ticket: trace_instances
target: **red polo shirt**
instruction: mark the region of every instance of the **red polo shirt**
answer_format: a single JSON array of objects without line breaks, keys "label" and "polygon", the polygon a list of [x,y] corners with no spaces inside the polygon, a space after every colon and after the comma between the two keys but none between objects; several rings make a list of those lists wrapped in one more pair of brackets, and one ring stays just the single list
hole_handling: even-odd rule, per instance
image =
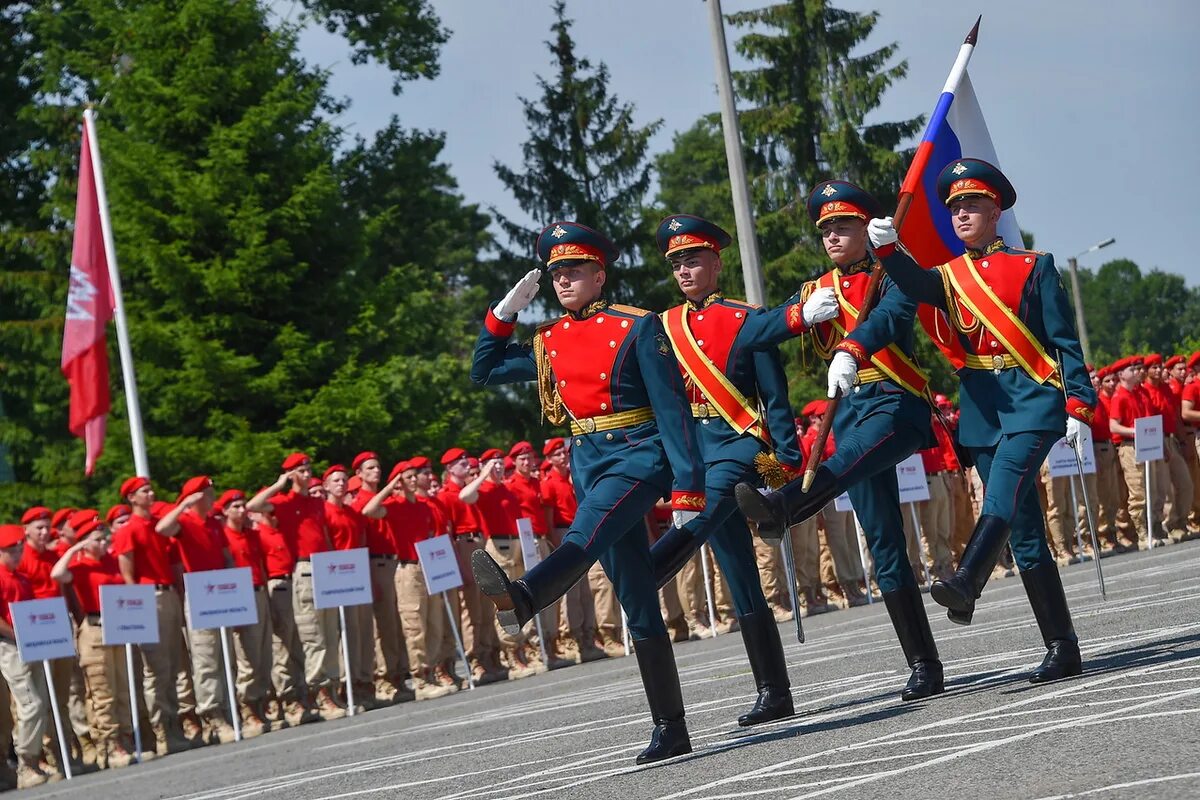
[{"label": "red polo shirt", "polygon": [[240,532],[226,525],[223,529],[223,534],[231,554],[235,567],[249,567],[252,574],[252,582],[255,587],[265,585],[267,578],[267,570],[264,549],[260,533],[251,526],[246,525]]},{"label": "red polo shirt", "polygon": [[33,592],[28,580],[23,576],[10,570],[6,566],[0,565],[0,614],[11,627],[12,621],[11,603],[34,599]]},{"label": "red polo shirt", "polygon": [[402,497],[393,496],[384,501],[386,515],[385,519],[397,544],[398,558],[403,561],[417,562],[415,543],[429,538],[435,528],[434,515],[427,504],[417,501],[410,501]]},{"label": "red polo shirt", "polygon": [[439,536],[449,532],[453,532],[450,528],[450,520],[446,508],[437,497],[431,496],[418,495],[418,501],[424,503],[429,507],[434,519],[434,536]]},{"label": "red polo shirt", "polygon": [[117,559],[109,554],[105,554],[98,560],[81,551],[69,566],[76,595],[84,614],[100,614],[100,587],[104,585],[113,585],[124,584],[120,574]]},{"label": "red polo shirt", "polygon": [[259,523],[255,528],[261,544],[268,578],[283,577],[291,577],[296,563],[296,555],[289,546],[286,538],[280,530],[264,523]]},{"label": "red polo shirt", "polygon": [[40,553],[26,539],[23,549],[21,558],[16,571],[27,579],[30,585],[34,599],[41,599],[62,596],[62,586],[50,577],[51,570],[61,556],[51,547]]},{"label": "red polo shirt", "polygon": [[335,505],[326,501],[325,508],[325,515],[334,550],[346,550],[358,548],[365,546],[366,534],[365,517],[357,510],[347,505]]},{"label": "red polo shirt", "polygon": [[155,532],[156,520],[133,515],[114,535],[111,551],[114,556],[132,554],[134,562],[134,573],[138,583],[168,585],[174,582],[174,573],[171,567],[170,539]]},{"label": "red polo shirt", "polygon": [[[365,524],[365,542],[371,556],[397,555],[397,545],[388,522],[385,518],[368,518],[364,516]],[[364,487],[358,493],[351,507],[356,511],[361,513],[370,500],[374,498],[376,493],[369,491]]]},{"label": "red polo shirt", "polygon": [[1178,431],[1179,406],[1175,404],[1174,398],[1166,384],[1162,383],[1157,386],[1147,383],[1144,388],[1152,404],[1153,413],[1161,414],[1163,421],[1163,431],[1165,435],[1173,435]]},{"label": "red polo shirt", "polygon": [[222,527],[213,517],[202,518],[194,508],[190,508],[178,517],[179,530],[173,538],[178,549],[179,556],[185,572],[195,572],[227,568],[223,552],[226,545],[222,532]]},{"label": "red polo shirt", "polygon": [[326,530],[325,501],[319,498],[293,492],[271,496],[270,501],[274,509],[279,528],[295,549],[297,560],[308,560],[314,552],[324,552],[332,549]]},{"label": "red polo shirt", "polygon": [[569,473],[564,474],[552,467],[543,476],[541,484],[542,497],[545,504],[551,507],[553,511],[553,523],[556,528],[569,528],[574,519],[578,505]]},{"label": "red polo shirt", "polygon": [[[1111,397],[1109,407],[1109,417],[1121,425],[1132,428],[1136,419],[1148,415],[1143,407],[1141,399],[1137,394],[1126,389],[1122,386],[1118,386]],[[1110,433],[1110,438],[1114,443],[1119,444],[1125,441],[1132,442],[1133,436],[1127,437],[1114,433]]]},{"label": "red polo shirt", "polygon": [[476,505],[468,504],[461,500],[460,494],[462,487],[452,480],[448,480],[439,495],[441,501],[454,527],[454,534],[477,534],[483,531],[482,519]]},{"label": "red polo shirt", "polygon": [[1108,407],[1110,401],[1100,392],[1101,402],[1098,402],[1094,410],[1094,415],[1093,420],[1090,426],[1093,440],[1094,443],[1100,443],[1111,440],[1111,430],[1109,424],[1110,417]]},{"label": "red polo shirt", "polygon": [[516,498],[519,506],[519,516],[531,519],[533,531],[538,537],[545,537],[549,532],[549,527],[547,513],[548,504],[544,502],[539,481],[531,476],[527,477],[516,472],[504,483]]},{"label": "red polo shirt", "polygon": [[502,483],[496,483],[489,480],[483,482],[479,489],[479,496],[475,505],[481,517],[483,532],[486,537],[501,536],[517,536],[516,520],[522,515],[518,498]]}]

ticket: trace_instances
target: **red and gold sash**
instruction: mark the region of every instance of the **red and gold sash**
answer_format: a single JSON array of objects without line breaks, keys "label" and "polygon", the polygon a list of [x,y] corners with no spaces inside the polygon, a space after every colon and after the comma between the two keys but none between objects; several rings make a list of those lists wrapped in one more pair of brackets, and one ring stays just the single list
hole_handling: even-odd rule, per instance
[{"label": "red and gold sash", "polygon": [[686,322],[686,304],[669,309],[662,315],[665,331],[680,364],[710,403],[739,434],[749,433],[764,442],[769,441],[762,424],[761,416],[755,404],[751,403],[701,349]]},{"label": "red and gold sash", "polygon": [[[928,383],[928,377],[915,362],[910,359],[896,343],[890,343],[883,349],[870,356],[870,362],[891,380],[916,395],[923,396]],[[816,288],[833,288],[841,309],[841,315],[825,323],[832,326],[835,332],[825,343],[820,341],[815,326],[813,330],[815,347],[822,358],[829,358],[832,351],[857,325],[859,311],[842,292],[841,282],[834,270],[826,273],[815,282]]]},{"label": "red and gold sash", "polygon": [[[1048,383],[1061,388],[1061,380],[1058,375],[1056,362],[1051,359],[1037,339],[1006,304],[1002,302],[983,279],[970,257],[965,254],[941,268],[946,289],[947,305],[952,320],[958,329],[967,335],[981,323],[994,334],[1027,374],[1040,383]],[[957,299],[976,317],[976,323],[972,326],[966,324],[956,303]]]}]

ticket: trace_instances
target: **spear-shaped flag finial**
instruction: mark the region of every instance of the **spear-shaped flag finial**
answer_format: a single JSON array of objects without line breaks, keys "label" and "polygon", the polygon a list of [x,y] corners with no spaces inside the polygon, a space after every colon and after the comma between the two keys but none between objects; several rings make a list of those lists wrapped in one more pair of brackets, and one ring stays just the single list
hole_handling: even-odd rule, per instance
[{"label": "spear-shaped flag finial", "polygon": [[980,15],[971,30],[968,34],[965,40],[966,44],[974,45],[977,44],[978,33],[982,15]]}]

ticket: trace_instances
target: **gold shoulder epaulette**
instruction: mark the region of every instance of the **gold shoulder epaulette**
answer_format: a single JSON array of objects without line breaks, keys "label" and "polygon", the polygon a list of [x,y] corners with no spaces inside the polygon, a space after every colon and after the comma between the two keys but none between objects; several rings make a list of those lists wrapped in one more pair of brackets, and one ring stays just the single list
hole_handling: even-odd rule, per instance
[{"label": "gold shoulder epaulette", "polygon": [[743,300],[730,298],[725,298],[725,302],[731,305],[746,308],[756,309],[762,306],[755,304]]},{"label": "gold shoulder epaulette", "polygon": [[613,304],[609,306],[611,310],[639,317],[645,316],[651,313],[647,310],[632,306],[620,304]]}]

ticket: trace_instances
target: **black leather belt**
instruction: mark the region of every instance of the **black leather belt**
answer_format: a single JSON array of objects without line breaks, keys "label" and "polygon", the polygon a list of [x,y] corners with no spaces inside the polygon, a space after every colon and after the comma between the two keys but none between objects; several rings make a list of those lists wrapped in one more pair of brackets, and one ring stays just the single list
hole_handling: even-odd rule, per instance
[{"label": "black leather belt", "polygon": [[291,581],[292,578],[290,574],[283,574],[279,575],[273,575],[269,576],[269,580],[274,580]]},{"label": "black leather belt", "polygon": [[391,561],[392,560],[396,560],[397,556],[394,554],[380,554],[372,553],[368,555],[370,559],[374,560],[378,559]]},{"label": "black leather belt", "polygon": [[261,592],[265,590],[267,588],[263,585],[257,585],[252,588],[256,592]]},{"label": "black leather belt", "polygon": [[480,541],[482,537],[480,533],[474,532],[469,533],[456,533],[454,538],[458,539],[472,541]]},{"label": "black leather belt", "polygon": [[299,557],[298,559],[297,557],[297,562],[303,562],[308,563],[312,562],[310,557]]},{"label": "black leather belt", "polygon": [[85,615],[85,619],[89,624],[99,626],[101,625],[101,615],[98,613],[89,613]]},{"label": "black leather belt", "polygon": [[520,538],[518,534],[492,534],[489,538],[496,540],[516,540]]},{"label": "black leather belt", "polygon": [[156,591],[165,591],[174,589],[174,584],[154,584]]},{"label": "black leather belt", "polygon": [[402,565],[417,565],[419,562],[416,560],[403,559],[399,559],[399,563]]}]

